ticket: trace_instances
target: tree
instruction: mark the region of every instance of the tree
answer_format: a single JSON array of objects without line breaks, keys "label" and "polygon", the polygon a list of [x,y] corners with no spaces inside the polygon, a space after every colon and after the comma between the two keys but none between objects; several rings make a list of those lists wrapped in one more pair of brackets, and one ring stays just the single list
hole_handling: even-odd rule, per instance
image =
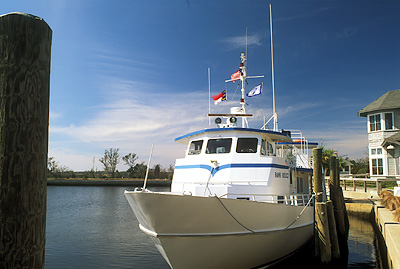
[{"label": "tree", "polygon": [[111,177],[114,178],[114,176],[116,169],[117,166],[120,161],[120,157],[118,151],[119,153],[119,148],[116,149],[110,148],[108,150],[106,149],[103,157],[98,160],[104,165],[104,171],[107,173],[111,173]]},{"label": "tree", "polygon": [[125,163],[125,164],[129,166],[129,168],[127,170],[129,177],[134,177],[134,172],[135,162],[138,158],[136,154],[134,153],[130,153],[122,157],[122,159]]},{"label": "tree", "polygon": [[69,168],[68,167],[63,165],[59,165],[59,162],[56,161],[54,157],[48,157],[47,167],[48,173],[48,177],[53,177],[57,178],[64,177],[66,178],[73,177],[73,171]]},{"label": "tree", "polygon": [[342,168],[344,163],[343,156],[339,156],[335,150],[333,149],[322,147],[322,165],[324,170],[324,174],[328,176],[328,172],[330,172],[330,157],[332,156],[336,156],[336,157],[339,161],[339,168]]},{"label": "tree", "polygon": [[144,163],[143,161],[142,163],[138,164],[135,165],[132,170],[133,176],[135,178],[144,178],[146,173],[147,167]]},{"label": "tree", "polygon": [[160,177],[161,168],[159,164],[158,164],[154,166],[153,171],[153,178],[155,179],[159,179]]}]

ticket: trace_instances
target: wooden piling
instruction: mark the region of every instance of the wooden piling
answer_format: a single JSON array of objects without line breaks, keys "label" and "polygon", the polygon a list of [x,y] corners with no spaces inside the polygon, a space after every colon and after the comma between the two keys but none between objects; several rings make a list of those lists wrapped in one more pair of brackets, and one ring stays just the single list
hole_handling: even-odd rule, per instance
[{"label": "wooden piling", "polygon": [[340,258],[340,249],[339,242],[337,234],[335,219],[335,218],[332,201],[327,201],[326,203],[327,207],[329,230],[331,245],[331,251],[332,257],[336,259]]},{"label": "wooden piling", "polygon": [[323,192],[322,171],[322,148],[314,148],[312,152],[313,156],[313,183],[316,200],[318,202],[322,202],[323,200]]},{"label": "wooden piling", "polygon": [[322,148],[314,148],[313,151],[313,180],[314,192],[316,196],[315,211],[315,253],[319,253],[320,258],[322,262],[327,263],[331,261],[331,243],[329,230],[328,215],[326,203],[323,198],[323,189],[322,166]]},{"label": "wooden piling", "polygon": [[316,235],[318,238],[319,249],[321,261],[324,263],[327,263],[331,261],[331,243],[329,230],[328,215],[327,209],[326,202],[316,202],[315,206],[316,228]]},{"label": "wooden piling", "polygon": [[50,76],[50,60],[52,31],[44,20],[34,16],[22,13],[11,13],[0,16],[0,183],[0,268],[44,268],[45,250],[47,175],[48,128]]},{"label": "wooden piling", "polygon": [[336,184],[336,181],[338,174],[337,166],[336,165],[337,161],[336,156],[331,156],[330,159],[330,171],[329,186],[330,190],[335,189],[339,188],[338,187]]}]

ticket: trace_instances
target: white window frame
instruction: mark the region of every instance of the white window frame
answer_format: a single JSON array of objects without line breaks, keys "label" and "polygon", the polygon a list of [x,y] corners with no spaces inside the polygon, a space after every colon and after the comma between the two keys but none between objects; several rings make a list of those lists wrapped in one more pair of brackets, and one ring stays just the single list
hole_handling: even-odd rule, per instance
[{"label": "white window frame", "polygon": [[[370,175],[373,176],[386,176],[387,174],[388,169],[387,156],[385,149],[379,146],[374,146],[376,147],[372,147],[369,149],[370,155],[369,154],[370,164]],[[378,173],[380,167],[382,167],[382,174]],[[373,173],[374,171],[374,167],[376,167],[377,173]],[[372,160],[376,160],[376,164],[377,165],[373,166],[374,161]],[[378,165],[380,159],[382,163],[382,165]]]},{"label": "white window frame", "polygon": [[[384,167],[384,163],[383,158],[372,158],[371,161],[371,174],[375,176],[384,175],[385,173]],[[374,167],[376,167],[377,173],[374,173]],[[379,168],[383,169],[382,170],[382,173],[379,173]],[[376,166],[374,166],[374,159],[376,162]],[[379,160],[381,161],[381,165],[379,165]]]},{"label": "white window frame", "polygon": [[[394,130],[394,113],[392,112],[385,112],[381,113],[383,114],[383,119],[384,117],[383,121],[385,126],[385,130]],[[391,114],[392,127],[389,129],[388,127],[387,129],[386,122],[386,114]]]},{"label": "white window frame", "polygon": [[[374,114],[368,115],[368,128],[369,132],[377,132],[382,131],[382,113],[378,113]],[[378,116],[378,114],[380,118],[379,122],[379,126],[380,128],[381,129],[377,130],[376,126],[377,128],[377,121],[375,121],[375,117]],[[375,130],[371,130],[371,117],[374,117],[374,120]]]}]

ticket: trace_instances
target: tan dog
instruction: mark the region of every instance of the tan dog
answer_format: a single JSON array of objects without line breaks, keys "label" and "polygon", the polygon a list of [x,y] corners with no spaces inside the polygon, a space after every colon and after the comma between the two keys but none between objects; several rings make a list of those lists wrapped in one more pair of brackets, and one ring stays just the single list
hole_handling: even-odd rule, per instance
[{"label": "tan dog", "polygon": [[398,222],[400,222],[400,208],[397,208],[394,213],[394,220]]},{"label": "tan dog", "polygon": [[390,198],[391,200],[394,195],[393,194],[393,193],[387,190],[382,190],[380,194],[380,196],[383,200],[383,204],[386,208],[388,206],[388,202]]}]

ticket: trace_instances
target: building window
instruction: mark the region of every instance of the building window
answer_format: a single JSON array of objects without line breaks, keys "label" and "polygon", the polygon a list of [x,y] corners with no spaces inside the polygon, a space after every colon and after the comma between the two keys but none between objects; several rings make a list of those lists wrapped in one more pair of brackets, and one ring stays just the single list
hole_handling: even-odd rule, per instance
[{"label": "building window", "polygon": [[379,158],[380,159],[372,159],[372,175],[383,175],[383,160]]},{"label": "building window", "polygon": [[393,113],[386,113],[384,114],[385,120],[385,129],[388,130],[392,130],[393,128]]},{"label": "building window", "polygon": [[371,133],[373,131],[380,131],[381,129],[381,119],[380,114],[375,114],[377,115],[373,115],[369,116],[370,128]]},{"label": "building window", "polygon": [[381,155],[382,153],[382,148],[372,148],[371,151],[371,155]]}]

